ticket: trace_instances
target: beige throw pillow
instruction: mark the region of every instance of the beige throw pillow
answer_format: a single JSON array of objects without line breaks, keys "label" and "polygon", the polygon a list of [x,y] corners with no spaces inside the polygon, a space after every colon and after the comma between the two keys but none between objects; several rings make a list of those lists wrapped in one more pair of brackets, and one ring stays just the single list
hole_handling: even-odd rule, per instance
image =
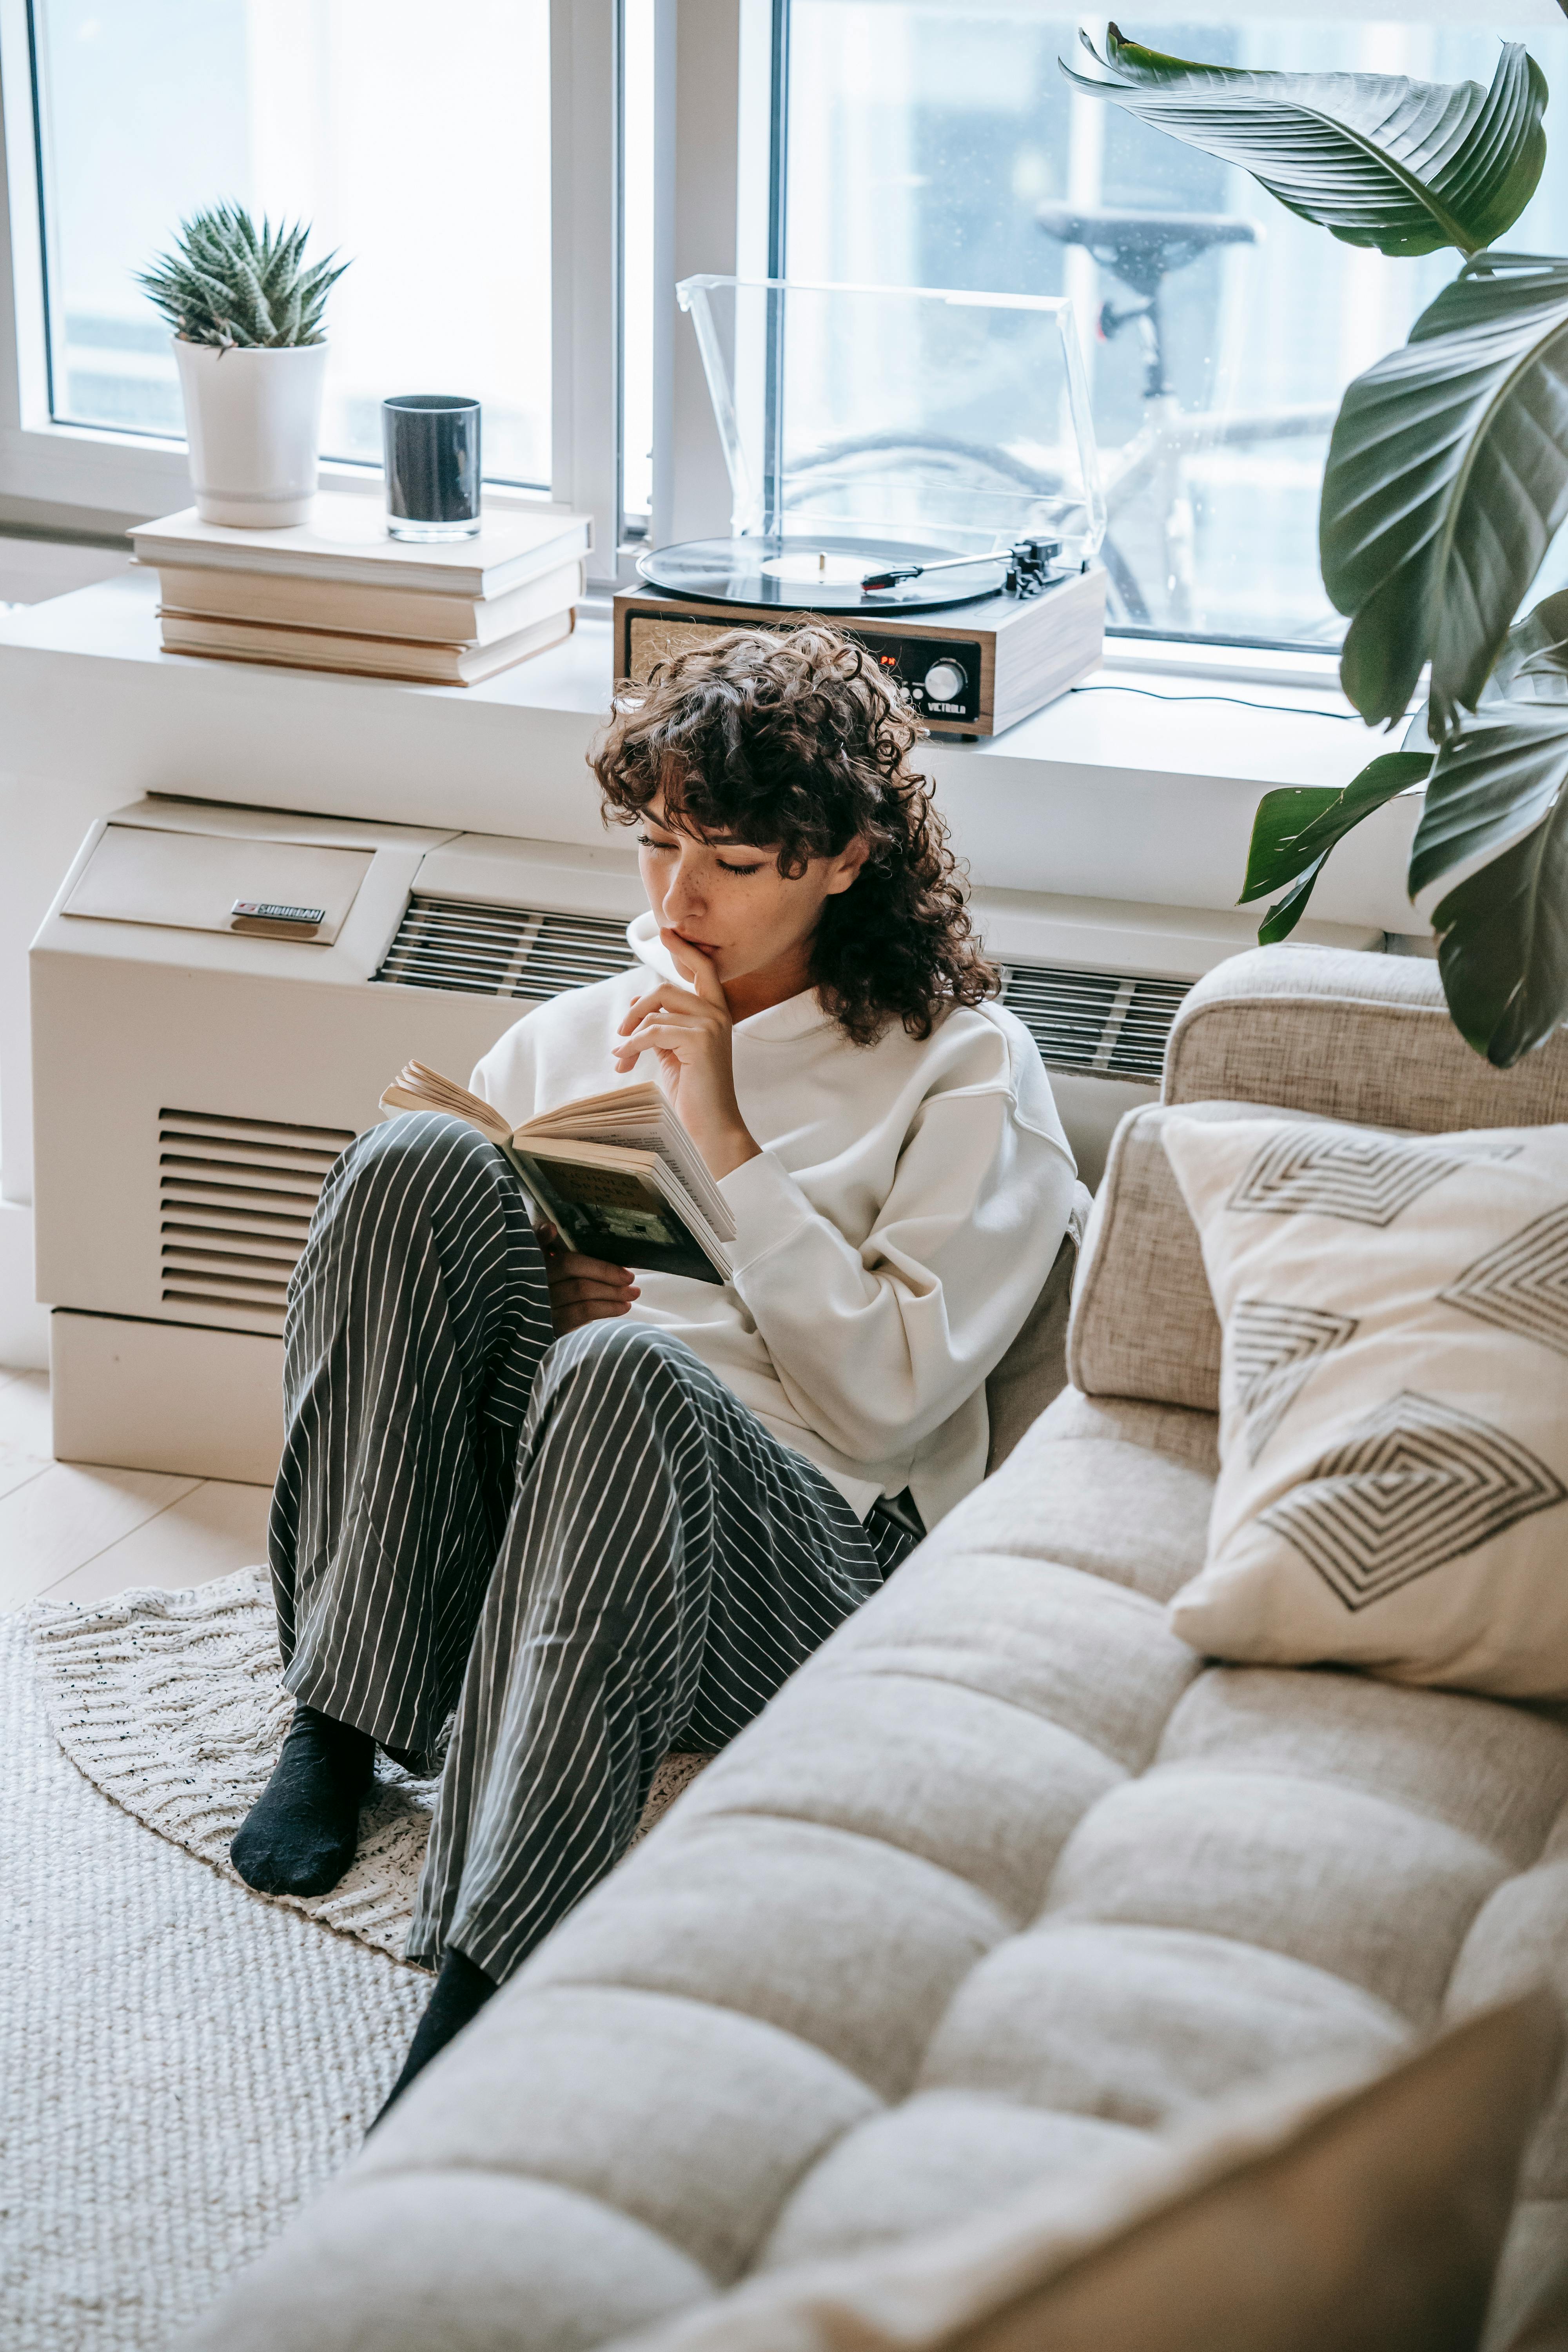
[{"label": "beige throw pillow", "polygon": [[1205,1654],[1259,1664],[1355,1664],[1390,1678],[1524,1697],[1568,1698],[1568,1127],[1403,1138],[1358,1128],[1263,1119],[1217,1126],[1175,1118],[1163,1125],[1164,1147],[1197,1228],[1223,1335],[1219,1476],[1204,1570],[1171,1604],[1173,1630]]}]

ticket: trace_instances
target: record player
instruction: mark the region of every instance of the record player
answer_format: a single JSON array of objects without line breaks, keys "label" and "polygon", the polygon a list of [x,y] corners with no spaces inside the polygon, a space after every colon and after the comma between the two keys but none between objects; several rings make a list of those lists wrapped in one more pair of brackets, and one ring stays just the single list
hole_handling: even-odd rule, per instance
[{"label": "record player", "polygon": [[817,614],[851,635],[900,684],[931,731],[967,737],[997,733],[1056,698],[1099,664],[1103,640],[1105,575],[1093,560],[1104,532],[1104,509],[1087,390],[1070,304],[1051,299],[700,277],[682,281],[677,295],[695,326],[732,489],[732,537],[650,550],[638,560],[643,583],[615,597],[616,675],[643,684],[656,665],[737,626],[790,627]]}]

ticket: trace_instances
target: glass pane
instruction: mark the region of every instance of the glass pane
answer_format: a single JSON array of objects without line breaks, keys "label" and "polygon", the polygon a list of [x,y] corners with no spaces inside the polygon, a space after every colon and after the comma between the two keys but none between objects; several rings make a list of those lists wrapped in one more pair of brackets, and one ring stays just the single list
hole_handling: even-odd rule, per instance
[{"label": "glass pane", "polygon": [[180,436],[184,425],[166,330],[132,281],[191,211],[225,198],[313,224],[312,254],[336,247],[353,265],[331,293],[323,454],[380,464],[379,402],[390,393],[432,391],[468,394],[484,402],[484,468],[489,478],[542,486],[550,480],[550,197],[548,0],[474,0],[449,20],[412,0],[34,0],[45,161],[54,416],[68,423]]},{"label": "glass pane", "polygon": [[[1343,245],[1268,197],[1252,179],[1069,88],[1056,64],[1077,52],[1079,24],[1100,37],[1105,19],[1055,17],[1037,5],[976,5],[958,15],[941,0],[791,0],[786,271],[791,278],[1069,296],[1083,341],[1106,489],[1113,627],[1328,647],[1343,634],[1317,574],[1317,508],[1329,426],[1345,383],[1396,343],[1458,264],[1453,252],[1399,261]],[[1554,90],[1568,88],[1568,27],[1488,28],[1271,16],[1140,26],[1138,34],[1166,52],[1237,67],[1403,71],[1423,79],[1490,80],[1500,37],[1526,37]],[[1512,250],[1568,251],[1568,175],[1557,162],[1506,242]],[[1539,586],[1568,579],[1561,540]],[[955,428],[933,397],[927,425],[933,437]],[[1020,446],[1032,438],[1026,402],[1009,429]],[[1132,232],[1103,215],[1142,215]]]}]

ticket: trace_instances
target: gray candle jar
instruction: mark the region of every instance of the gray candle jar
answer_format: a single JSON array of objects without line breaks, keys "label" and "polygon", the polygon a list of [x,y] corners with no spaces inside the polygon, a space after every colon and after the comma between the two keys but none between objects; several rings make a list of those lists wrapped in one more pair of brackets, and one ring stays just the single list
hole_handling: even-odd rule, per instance
[{"label": "gray candle jar", "polygon": [[480,404],[460,396],[411,394],[390,397],[381,404],[389,533],[396,539],[413,541],[445,541],[475,535],[480,528],[481,482]]}]

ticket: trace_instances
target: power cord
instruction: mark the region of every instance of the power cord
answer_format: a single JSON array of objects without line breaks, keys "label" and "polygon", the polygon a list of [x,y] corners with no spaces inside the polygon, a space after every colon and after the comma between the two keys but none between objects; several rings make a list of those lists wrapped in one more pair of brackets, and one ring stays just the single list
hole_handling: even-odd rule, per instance
[{"label": "power cord", "polygon": [[1298,706],[1285,706],[1223,694],[1166,694],[1151,689],[1119,684],[1079,685],[1068,689],[1073,694],[1112,693],[1137,695],[1171,703],[1199,702],[1221,702],[1264,711],[1330,719],[1344,722],[1358,720],[1359,714]]}]

